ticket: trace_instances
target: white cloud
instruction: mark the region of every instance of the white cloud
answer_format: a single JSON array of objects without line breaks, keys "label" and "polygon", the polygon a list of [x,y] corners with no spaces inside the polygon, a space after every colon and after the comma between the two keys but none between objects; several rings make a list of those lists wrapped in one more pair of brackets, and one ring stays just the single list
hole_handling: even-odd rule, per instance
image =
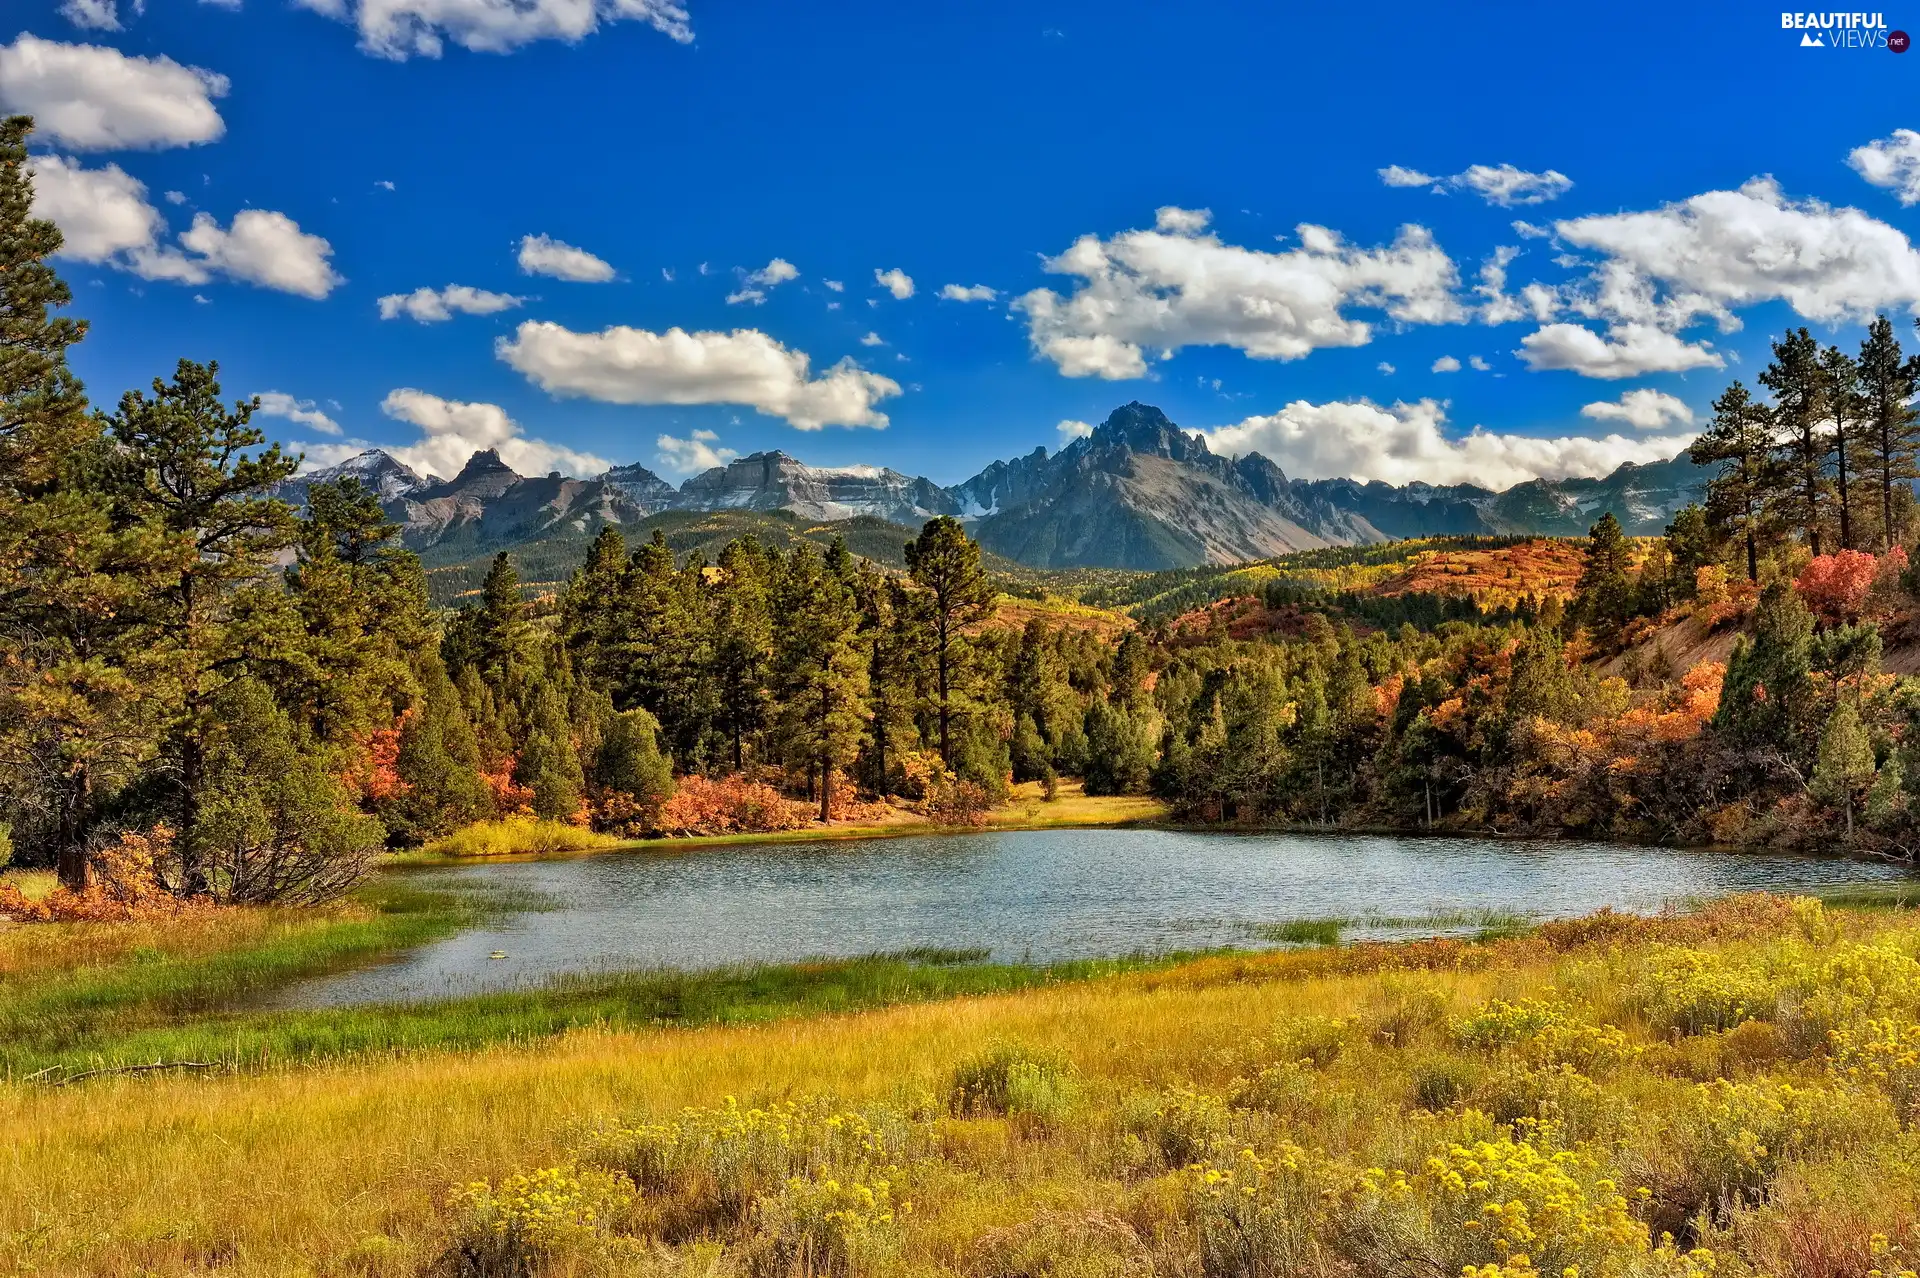
[{"label": "white cloud", "polygon": [[493,314],[522,305],[525,298],[450,283],[442,290],[422,286],[410,293],[386,295],[377,299],[378,311],[383,321],[405,316],[423,324],[450,320],[454,314],[483,315]]},{"label": "white cloud", "polygon": [[1605,475],[1624,463],[1667,460],[1686,446],[1691,436],[1626,436],[1541,438],[1494,434],[1478,428],[1455,440],[1443,434],[1444,408],[1432,399],[1382,406],[1362,399],[1321,404],[1297,400],[1271,416],[1256,416],[1204,433],[1212,449],[1232,457],[1258,451],[1278,464],[1290,475],[1308,479],[1350,478],[1400,484],[1417,480],[1437,484],[1474,483],[1499,490],[1530,479]]},{"label": "white cloud", "polygon": [[682,439],[665,433],[656,438],[657,458],[663,467],[681,474],[691,474],[722,466],[729,460],[739,455],[735,449],[714,446],[720,437],[715,432],[708,430],[693,430],[690,438]]},{"label": "white cloud", "polygon": [[746,278],[753,283],[770,287],[799,278],[799,272],[791,263],[779,257],[774,257],[765,268],[749,273]]},{"label": "white cloud", "polygon": [[889,344],[875,332],[870,331],[859,340],[861,345],[869,347],[885,346]]},{"label": "white cloud", "polygon": [[1724,367],[1724,360],[1707,342],[1691,343],[1651,325],[1635,323],[1612,326],[1605,338],[1586,328],[1568,323],[1549,324],[1522,339],[1521,358],[1535,371],[1564,370],[1599,379],[1616,380],[1656,372],[1680,372],[1703,367]]},{"label": "white cloud", "polygon": [[766,300],[767,290],[799,277],[799,272],[792,264],[781,258],[774,257],[765,268],[741,274],[745,282],[740,289],[728,295],[725,300],[729,304],[749,303],[755,305],[761,304]]},{"label": "white cloud", "polygon": [[1459,371],[1461,367],[1461,363],[1457,358],[1450,355],[1445,355],[1435,360],[1431,366],[1430,371],[1436,373],[1447,373]]},{"label": "white cloud", "polygon": [[100,265],[142,250],[151,251],[165,225],[162,216],[147,200],[145,186],[112,163],[98,169],[86,169],[74,160],[59,155],[39,154],[28,157],[27,168],[34,187],[32,213],[59,226],[65,240],[59,256]]},{"label": "white cloud", "polygon": [[1488,371],[1491,365],[1481,356],[1475,355],[1469,357],[1468,363],[1471,368],[1477,371]]},{"label": "white cloud", "polygon": [[1550,229],[1533,224],[1523,220],[1515,220],[1510,224],[1514,232],[1524,238],[1548,238],[1552,233]]},{"label": "white cloud", "polygon": [[190,228],[179,237],[181,245],[197,256],[191,265],[264,287],[317,299],[324,298],[344,280],[330,267],[331,245],[325,238],[302,231],[297,223],[283,213],[246,208],[235,215],[229,227],[223,229],[210,214],[197,213]]},{"label": "white cloud", "polygon": [[1657,430],[1669,425],[1690,425],[1695,419],[1695,414],[1685,403],[1673,395],[1649,388],[1638,388],[1624,393],[1618,401],[1603,401],[1586,404],[1581,410],[1582,415],[1595,420],[1619,421],[1639,430]]},{"label": "white cloud", "polygon": [[182,192],[175,190],[169,190],[164,193],[164,199],[170,204],[177,206],[187,204],[188,197]]},{"label": "white cloud", "polygon": [[1171,234],[1158,229],[1121,232],[1106,240],[1087,234],[1044,266],[1053,273],[1081,277],[1071,297],[1041,288],[1014,300],[1013,308],[1026,314],[1033,348],[1067,375],[1118,379],[1145,376],[1149,350],[1166,357],[1188,345],[1227,345],[1256,358],[1297,359],[1319,348],[1363,345],[1371,339],[1371,326],[1344,313],[1346,306],[1376,307],[1403,324],[1456,322],[1466,313],[1451,293],[1458,277],[1453,263],[1423,228],[1409,225],[1388,248],[1357,249],[1325,227],[1299,225],[1299,248],[1270,253],[1227,244],[1211,233]]},{"label": "white cloud", "polygon": [[66,0],[57,11],[76,26],[87,29],[116,31],[123,28],[118,15],[116,0]]},{"label": "white cloud", "polygon": [[225,230],[208,213],[197,214],[190,229],[179,236],[179,248],[160,244],[166,221],[147,200],[145,186],[113,164],[89,170],[68,157],[36,154],[27,160],[35,189],[33,212],[60,227],[65,241],[60,256],[125,270],[146,279],[202,286],[217,275],[307,297],[323,298],[342,281],[327,262],[333,250],[325,238],[305,233],[285,214],[255,209],[242,210]]},{"label": "white cloud", "polygon": [[873,271],[876,285],[884,288],[897,300],[905,300],[912,297],[915,291],[914,280],[898,267],[883,271],[877,268]]},{"label": "white cloud", "polygon": [[393,181],[383,179],[374,181],[375,188],[391,192],[397,191],[396,185]]},{"label": "white cloud", "polygon": [[1156,229],[1170,234],[1183,235],[1194,235],[1204,231],[1211,221],[1211,211],[1207,209],[1191,210],[1173,206],[1163,206],[1156,210]]},{"label": "white cloud", "polygon": [[1876,140],[1854,150],[1848,156],[1848,164],[1870,184],[1892,191],[1901,204],[1909,206],[1920,202],[1920,132],[1908,129],[1895,129],[1889,137]]},{"label": "white cloud", "polygon": [[259,401],[259,412],[268,416],[283,418],[324,434],[337,436],[342,433],[341,427],[311,400],[301,400],[285,392],[270,390],[257,393],[256,397]]},{"label": "white cloud", "polygon": [[392,455],[419,472],[449,477],[456,476],[475,451],[496,449],[504,463],[522,475],[535,476],[557,471],[577,476],[594,476],[610,468],[607,460],[522,435],[520,426],[499,406],[488,403],[450,401],[417,389],[401,388],[388,393],[380,406],[387,416],[419,427],[424,435],[416,444],[386,449]]},{"label": "white cloud", "polygon": [[1094,432],[1094,426],[1086,421],[1071,419],[1063,419],[1058,423],[1056,428],[1064,442],[1079,438],[1090,437]]},{"label": "white cloud", "polygon": [[687,11],[673,0],[295,0],[299,4],[322,15],[356,26],[363,52],[399,61],[413,56],[440,57],[445,40],[475,52],[507,53],[533,41],[552,39],[574,44],[591,34],[604,22],[642,21],[680,44],[694,40]]},{"label": "white cloud", "polygon": [[520,271],[530,275],[541,275],[574,282],[606,282],[614,278],[615,270],[610,264],[591,253],[542,234],[524,236],[520,242],[517,260]]},{"label": "white cloud", "polygon": [[1572,180],[1552,168],[1538,173],[1522,170],[1510,164],[1496,166],[1474,165],[1449,179],[1450,183],[1476,192],[1489,203],[1504,207],[1538,204],[1557,198],[1572,187]]},{"label": "white cloud", "polygon": [[1382,361],[1376,366],[1378,371],[1384,375],[1392,376],[1397,370],[1395,366],[1390,362]]},{"label": "white cloud", "polygon": [[1443,180],[1416,170],[1397,165],[1390,165],[1377,171],[1382,182],[1389,187],[1404,188],[1436,185]]},{"label": "white cloud", "polygon": [[940,288],[939,296],[944,299],[961,302],[986,301],[993,301],[998,295],[996,290],[986,285],[963,286],[949,283]]},{"label": "white cloud", "polygon": [[844,291],[845,286],[842,281],[830,279],[823,279],[822,282],[824,286],[832,292],[839,293]]},{"label": "white cloud", "polygon": [[224,134],[224,123],[212,101],[228,93],[227,77],[160,57],[129,56],[109,47],[48,41],[23,33],[10,45],[0,46],[0,110],[33,115],[39,136],[77,150],[149,149],[213,142]]},{"label": "white cloud", "polygon": [[1476,164],[1455,175],[1437,177],[1397,165],[1379,169],[1378,173],[1385,186],[1406,188],[1426,186],[1441,194],[1450,188],[1469,190],[1479,195],[1488,203],[1504,207],[1538,204],[1557,198],[1571,188],[1573,182],[1563,174],[1551,169],[1536,173],[1520,169],[1510,164],[1494,166]]},{"label": "white cloud", "polygon": [[1607,259],[1595,268],[1591,286],[1576,308],[1585,315],[1658,324],[1676,330],[1704,315],[1717,319],[1725,329],[1739,326],[1731,308],[1782,299],[1808,320],[1833,321],[1861,318],[1891,306],[1920,304],[1920,257],[1905,234],[1853,208],[1833,208],[1817,200],[1789,201],[1771,178],[1755,178],[1736,191],[1711,191],[1652,211],[1592,216],[1555,223],[1555,233],[1564,243],[1601,252]]},{"label": "white cloud", "polygon": [[356,457],[371,447],[365,440],[343,440],[330,442],[304,442],[294,445],[301,451],[302,460],[297,473],[306,474],[333,466]]},{"label": "white cloud", "polygon": [[1508,268],[1521,251],[1515,246],[1500,246],[1482,263],[1474,292],[1484,300],[1478,312],[1481,322],[1488,324],[1501,324],[1522,318],[1527,312],[1521,301],[1506,293]]},{"label": "white cloud", "polygon": [[874,407],[880,400],[902,393],[898,383],[843,359],[816,378],[810,375],[810,358],[755,329],[689,333],[677,327],[659,333],[619,325],[596,333],[577,333],[551,322],[525,321],[513,337],[496,342],[497,356],[548,392],[626,404],[740,404],[785,421],[804,431],[832,425],[885,427],[889,418]]}]

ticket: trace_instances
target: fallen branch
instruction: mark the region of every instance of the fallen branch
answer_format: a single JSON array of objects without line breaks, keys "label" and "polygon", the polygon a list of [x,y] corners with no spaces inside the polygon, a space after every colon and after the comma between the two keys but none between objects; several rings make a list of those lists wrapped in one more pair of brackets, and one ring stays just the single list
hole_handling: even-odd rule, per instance
[{"label": "fallen branch", "polygon": [[[217,1069],[222,1067],[223,1062],[181,1061],[163,1061],[154,1063],[92,1069],[49,1081],[49,1086],[62,1087],[97,1076],[116,1075],[178,1069]],[[59,1067],[55,1066],[29,1076],[28,1081],[33,1081]]]}]

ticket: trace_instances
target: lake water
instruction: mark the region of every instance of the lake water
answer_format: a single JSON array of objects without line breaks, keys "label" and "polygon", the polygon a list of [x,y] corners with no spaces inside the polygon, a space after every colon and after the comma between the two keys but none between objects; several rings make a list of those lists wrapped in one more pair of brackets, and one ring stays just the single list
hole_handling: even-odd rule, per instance
[{"label": "lake water", "polygon": [[933,947],[984,948],[997,960],[1047,960],[1265,944],[1259,925],[1310,918],[1350,919],[1349,938],[1473,932],[1490,910],[1547,918],[1583,914],[1604,906],[1644,912],[1693,898],[1753,889],[1794,890],[1903,877],[1896,867],[1854,861],[1583,843],[1400,837],[1209,833],[1145,829],[1072,829],[751,846],[676,853],[641,852],[408,871],[421,885],[501,889],[538,904],[382,964],[309,982],[286,992],[283,1006],[336,1005],[436,998],[536,985],[569,973],[661,967],[688,969]]}]

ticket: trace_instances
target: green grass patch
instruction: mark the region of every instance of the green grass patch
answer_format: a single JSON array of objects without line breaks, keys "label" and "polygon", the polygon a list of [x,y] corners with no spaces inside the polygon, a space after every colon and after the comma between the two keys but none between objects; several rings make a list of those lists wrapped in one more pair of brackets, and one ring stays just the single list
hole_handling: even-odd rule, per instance
[{"label": "green grass patch", "polygon": [[1266,941],[1284,944],[1325,946],[1338,944],[1350,922],[1340,918],[1312,918],[1251,925],[1248,930],[1254,935]]},{"label": "green grass patch", "polygon": [[1827,888],[1813,888],[1809,894],[1817,896],[1826,906],[1840,908],[1902,910],[1920,908],[1920,881],[1897,881],[1881,883],[1841,885]]},{"label": "green grass patch", "polygon": [[[143,946],[114,961],[82,965],[38,976],[26,973],[7,982],[5,999],[0,1001],[0,1076],[16,1076],[58,1061],[73,1048],[165,1036],[172,1026],[245,1004],[294,981],[340,969],[447,935],[484,914],[490,906],[489,895],[427,892],[393,880],[377,880],[357,893],[361,911],[290,916],[252,944],[206,953],[171,954],[156,946]],[[113,1063],[128,1063],[132,1058],[117,1054]]]},{"label": "green grass patch", "polygon": [[115,1019],[90,1021],[70,1015],[34,1028],[14,1021],[0,1054],[5,1073],[15,1078],[41,1071],[63,1074],[159,1061],[217,1062],[230,1069],[251,1069],[341,1057],[474,1048],[501,1042],[529,1042],[573,1030],[749,1023],[868,1009],[894,1004],[1025,990],[1172,965],[1193,958],[1191,954],[1034,964],[987,964],[981,951],[931,948],[894,954],[693,972],[660,971],[569,977],[545,987],[431,1002],[313,1010],[205,1012],[172,1024],[131,1024]]}]

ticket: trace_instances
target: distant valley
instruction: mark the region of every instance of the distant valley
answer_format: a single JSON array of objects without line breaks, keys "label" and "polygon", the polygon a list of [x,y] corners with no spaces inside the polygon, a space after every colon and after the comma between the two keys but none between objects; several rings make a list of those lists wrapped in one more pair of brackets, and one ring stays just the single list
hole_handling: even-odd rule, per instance
[{"label": "distant valley", "polygon": [[705,514],[780,515],[804,525],[854,522],[872,534],[891,526],[912,528],[937,515],[954,515],[993,554],[1028,567],[1151,570],[1243,562],[1301,550],[1448,534],[1582,535],[1607,510],[1632,534],[1659,534],[1677,510],[1697,497],[1705,475],[1683,455],[1667,462],[1623,466],[1605,478],[1530,481],[1500,492],[1474,486],[1289,479],[1277,464],[1257,453],[1231,459],[1211,452],[1201,435],[1178,428],[1160,409],[1135,402],[1119,407],[1091,434],[1052,454],[1044,448],[991,466],[951,487],[879,466],[815,467],[775,450],[740,457],[674,485],[641,465],[620,465],[593,479],[518,475],[492,451],[477,452],[452,479],[421,475],[379,449],[286,482],[280,493],[298,503],[310,483],[353,475],[377,493],[408,544],[431,565],[451,566],[504,549],[570,546],[610,526],[689,525]]}]

